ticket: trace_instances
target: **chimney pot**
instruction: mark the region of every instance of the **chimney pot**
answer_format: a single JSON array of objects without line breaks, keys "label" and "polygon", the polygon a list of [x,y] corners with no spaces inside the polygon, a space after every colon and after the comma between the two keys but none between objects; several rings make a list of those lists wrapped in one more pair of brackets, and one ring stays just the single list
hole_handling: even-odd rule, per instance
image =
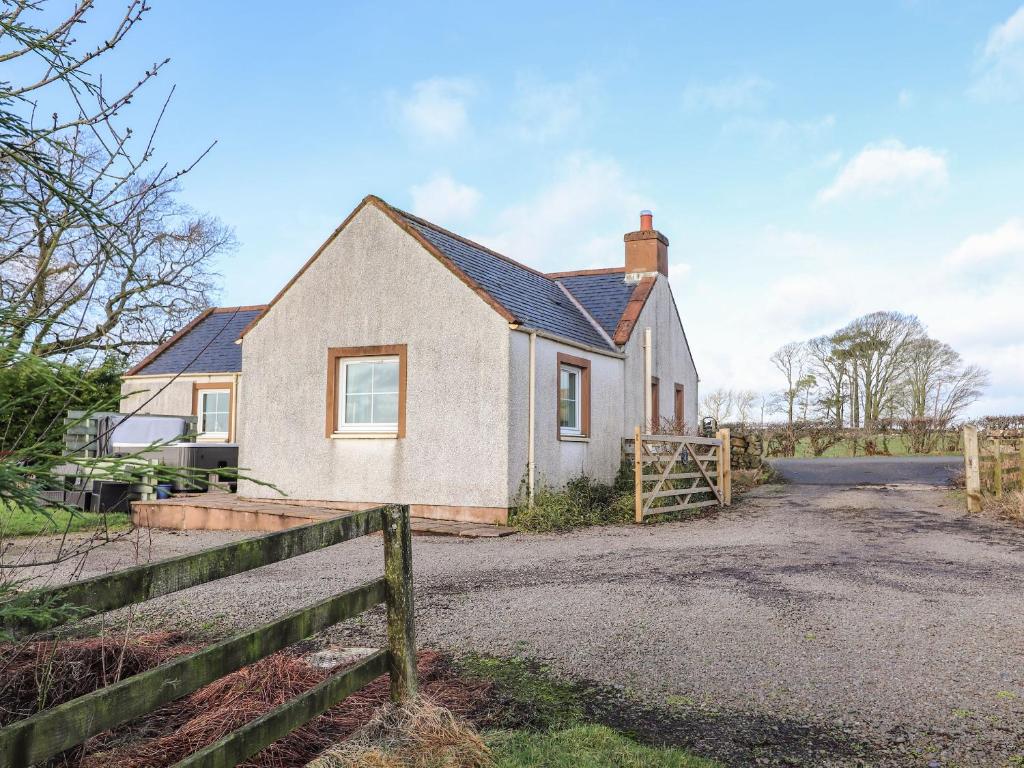
[{"label": "chimney pot", "polygon": [[651,211],[645,209],[640,212],[640,231],[649,231],[653,229],[653,215]]}]

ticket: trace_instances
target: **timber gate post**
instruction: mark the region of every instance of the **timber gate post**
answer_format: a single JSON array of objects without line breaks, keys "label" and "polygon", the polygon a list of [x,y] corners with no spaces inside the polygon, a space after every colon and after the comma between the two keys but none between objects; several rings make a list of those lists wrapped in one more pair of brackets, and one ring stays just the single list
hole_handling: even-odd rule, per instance
[{"label": "timber gate post", "polygon": [[384,576],[387,586],[387,627],[391,689],[391,697],[396,702],[403,702],[415,697],[417,690],[416,653],[413,594],[411,533],[409,505],[391,505],[386,508],[383,532],[384,544]]},{"label": "timber gate post", "polygon": [[643,478],[642,441],[642,431],[640,426],[635,427],[634,452],[635,497],[635,523],[642,523],[643,519]]},{"label": "timber gate post", "polygon": [[965,472],[965,482],[968,512],[978,514],[981,510],[981,494],[978,434],[977,427],[967,424],[963,429]]},{"label": "timber gate post", "polygon": [[718,449],[717,474],[717,482],[721,495],[723,507],[731,504],[731,434],[729,428],[720,428],[714,436],[721,441],[721,445]]}]

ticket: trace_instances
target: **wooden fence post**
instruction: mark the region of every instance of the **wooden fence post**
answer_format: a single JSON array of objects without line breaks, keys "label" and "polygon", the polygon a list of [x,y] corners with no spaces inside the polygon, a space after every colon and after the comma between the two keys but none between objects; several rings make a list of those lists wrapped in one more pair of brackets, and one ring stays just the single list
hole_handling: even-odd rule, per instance
[{"label": "wooden fence post", "polygon": [[980,464],[979,459],[978,433],[976,426],[966,425],[963,429],[965,472],[965,483],[967,498],[968,513],[979,513],[981,508]]},{"label": "wooden fence post", "polygon": [[384,543],[384,577],[387,584],[387,628],[392,701],[403,702],[415,697],[417,689],[415,631],[413,596],[411,528],[408,505],[391,505],[386,508],[383,533]]},{"label": "wooden fence post", "polygon": [[642,497],[643,489],[643,482],[642,475],[643,471],[642,450],[642,435],[641,426],[635,427],[634,446],[634,462],[635,484],[635,523],[642,523],[643,519],[643,501]]},{"label": "wooden fence post", "polygon": [[731,434],[729,428],[720,428],[714,436],[723,442],[718,450],[717,473],[717,482],[722,499],[722,505],[727,506],[731,504]]},{"label": "wooden fence post", "polygon": [[994,461],[993,468],[993,491],[996,498],[1002,498],[1003,494],[1003,476],[1002,453],[1002,445],[997,439],[990,442],[993,449],[993,457]]}]

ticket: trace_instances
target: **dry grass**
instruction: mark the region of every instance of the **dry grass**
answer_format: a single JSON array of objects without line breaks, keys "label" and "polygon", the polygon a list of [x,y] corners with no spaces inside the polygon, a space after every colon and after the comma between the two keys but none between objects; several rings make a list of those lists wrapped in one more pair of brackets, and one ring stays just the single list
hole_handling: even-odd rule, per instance
[{"label": "dry grass", "polygon": [[984,500],[984,507],[1001,518],[1012,520],[1019,523],[1024,523],[1024,491],[1014,490],[1005,493],[1002,498],[986,496]]},{"label": "dry grass", "polygon": [[439,706],[425,698],[402,706],[386,705],[364,726],[345,741],[331,748],[311,764],[309,768],[487,768],[493,765],[490,751],[473,727],[447,709]]}]

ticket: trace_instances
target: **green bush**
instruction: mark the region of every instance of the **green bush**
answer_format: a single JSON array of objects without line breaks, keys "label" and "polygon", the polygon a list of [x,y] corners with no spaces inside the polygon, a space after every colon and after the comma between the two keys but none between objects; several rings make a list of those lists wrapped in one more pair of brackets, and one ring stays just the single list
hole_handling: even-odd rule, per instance
[{"label": "green bush", "polygon": [[549,486],[541,486],[536,490],[532,506],[526,496],[521,494],[510,514],[509,523],[523,531],[536,532],[559,532],[587,526],[627,523],[633,520],[634,510],[634,499],[631,473],[624,468],[613,484],[603,483],[583,474],[569,480],[563,488],[556,489]]}]

